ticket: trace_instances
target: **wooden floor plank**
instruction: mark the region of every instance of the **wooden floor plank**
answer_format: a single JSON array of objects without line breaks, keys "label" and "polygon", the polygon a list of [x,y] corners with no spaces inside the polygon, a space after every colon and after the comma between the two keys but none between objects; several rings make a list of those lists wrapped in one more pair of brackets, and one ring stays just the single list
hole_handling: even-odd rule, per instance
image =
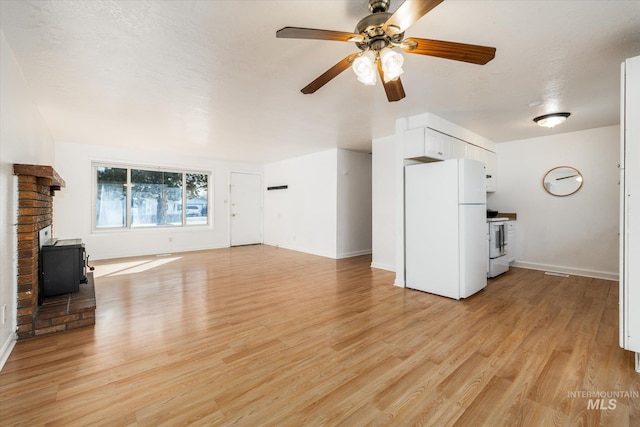
[{"label": "wooden floor plank", "polygon": [[[618,347],[618,283],[582,277],[549,276],[542,272],[515,268],[489,282],[487,289],[461,302],[393,285],[394,273],[370,268],[370,256],[335,260],[262,245],[95,262],[96,326],[17,343],[0,376],[0,426],[79,425],[129,426],[186,425],[360,425],[563,426],[586,425],[637,426],[640,422],[640,376],[633,371],[633,356]],[[636,395],[618,398],[615,409],[588,409],[589,398],[570,395],[578,391],[595,392],[628,391]]]}]

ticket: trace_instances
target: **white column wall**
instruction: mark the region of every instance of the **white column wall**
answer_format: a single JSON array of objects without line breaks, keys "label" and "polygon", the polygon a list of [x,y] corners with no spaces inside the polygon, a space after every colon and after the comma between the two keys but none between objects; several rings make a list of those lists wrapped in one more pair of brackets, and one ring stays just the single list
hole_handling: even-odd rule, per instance
[{"label": "white column wall", "polygon": [[[333,258],[337,258],[337,149],[325,151],[264,165],[265,197],[264,195],[264,240],[266,244]],[[287,185],[288,189],[266,190],[266,187]]]},{"label": "white column wall", "polygon": [[395,152],[396,135],[384,137],[372,140],[372,267],[393,271],[396,269],[396,231],[395,227],[396,215],[395,199],[396,187]]}]

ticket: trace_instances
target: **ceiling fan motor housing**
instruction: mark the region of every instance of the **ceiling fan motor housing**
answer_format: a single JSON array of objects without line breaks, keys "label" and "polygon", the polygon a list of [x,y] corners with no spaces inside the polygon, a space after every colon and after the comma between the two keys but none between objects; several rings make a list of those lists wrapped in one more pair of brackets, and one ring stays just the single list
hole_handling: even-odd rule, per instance
[{"label": "ceiling fan motor housing", "polygon": [[[382,28],[385,23],[393,14],[386,12],[375,12],[359,21],[355,29],[354,33],[363,35],[365,39],[361,42],[356,42],[356,46],[363,51],[369,49],[378,51],[388,46],[393,43],[400,43],[405,33],[398,33],[391,35],[387,34]],[[371,0],[372,4],[377,0]]]}]

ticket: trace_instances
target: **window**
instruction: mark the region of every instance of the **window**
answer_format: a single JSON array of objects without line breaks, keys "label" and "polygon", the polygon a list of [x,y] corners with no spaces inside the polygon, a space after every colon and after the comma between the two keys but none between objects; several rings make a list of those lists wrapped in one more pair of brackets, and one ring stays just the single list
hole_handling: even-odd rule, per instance
[{"label": "window", "polygon": [[96,228],[122,227],[126,226],[126,214],[127,196],[126,192],[127,184],[127,169],[107,167],[97,167],[97,190],[96,207],[95,211],[96,215]]},{"label": "window", "polygon": [[172,226],[208,225],[209,175],[205,173],[196,173],[168,170],[162,170],[94,165],[96,189],[95,217],[95,229],[132,228],[142,228]]},{"label": "window", "polygon": [[131,227],[140,227],[174,225],[182,225],[183,216],[181,207],[183,195],[182,188],[182,173],[153,171],[138,169],[131,169]]},{"label": "window", "polygon": [[186,203],[186,225],[206,224],[208,217],[208,175],[204,174],[191,173],[187,173],[185,179]]}]

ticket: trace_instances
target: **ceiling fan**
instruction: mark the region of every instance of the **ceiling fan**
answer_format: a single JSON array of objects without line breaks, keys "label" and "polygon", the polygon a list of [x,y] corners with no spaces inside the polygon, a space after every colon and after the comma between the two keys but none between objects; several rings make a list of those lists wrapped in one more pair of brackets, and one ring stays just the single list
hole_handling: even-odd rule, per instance
[{"label": "ceiling fan", "polygon": [[300,91],[305,94],[313,93],[351,66],[361,82],[373,86],[376,81],[376,71],[380,76],[389,102],[401,100],[406,96],[399,76],[403,73],[402,66],[404,57],[392,49],[397,47],[408,53],[432,56],[483,65],[494,58],[496,49],[492,47],[418,38],[404,38],[404,32],[423,16],[445,0],[407,0],[392,14],[387,12],[391,0],[368,0],[371,14],[359,21],[353,33],[328,30],[293,27],[284,27],[276,32],[277,38],[315,39],[335,41],[354,42],[361,51],[349,55],[321,75]]}]

